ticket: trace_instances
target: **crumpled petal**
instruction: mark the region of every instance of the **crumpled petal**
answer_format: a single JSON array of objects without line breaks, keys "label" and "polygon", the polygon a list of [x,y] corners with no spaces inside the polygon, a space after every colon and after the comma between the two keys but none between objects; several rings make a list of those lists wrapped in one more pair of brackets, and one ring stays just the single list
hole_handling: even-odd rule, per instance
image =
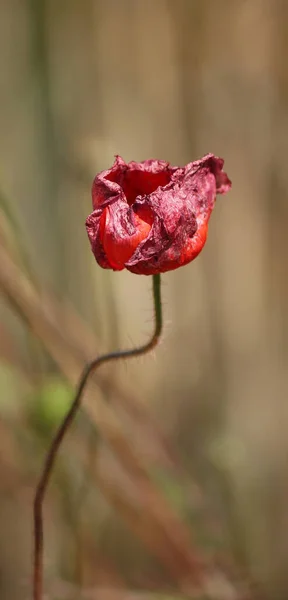
[{"label": "crumpled petal", "polygon": [[166,161],[148,160],[140,163],[132,162],[126,164],[121,157],[117,156],[111,169],[101,172],[94,180],[92,191],[94,212],[87,218],[86,225],[93,253],[100,266],[117,270],[125,268],[137,274],[153,274],[177,268],[192,261],[199,253],[205,244],[209,219],[214,206],[217,193],[223,194],[230,190],[231,183],[223,169],[224,160],[209,154],[199,160],[192,162],[183,167],[172,167]]}]

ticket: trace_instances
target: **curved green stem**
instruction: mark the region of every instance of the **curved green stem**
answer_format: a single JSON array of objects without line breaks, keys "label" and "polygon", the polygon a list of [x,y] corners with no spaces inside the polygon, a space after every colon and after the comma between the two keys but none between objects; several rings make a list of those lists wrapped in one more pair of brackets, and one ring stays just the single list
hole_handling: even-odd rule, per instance
[{"label": "curved green stem", "polygon": [[129,350],[117,351],[105,354],[97,358],[86,365],[80,378],[73,402],[68,412],[55,435],[46,456],[43,468],[36,490],[34,501],[34,547],[33,580],[33,600],[42,600],[43,596],[43,554],[44,546],[43,523],[43,502],[60,446],[76,415],[80,407],[83,394],[88,380],[91,376],[102,364],[121,359],[125,359],[139,356],[147,353],[154,348],[157,344],[162,331],[162,316],[161,287],[160,274],[153,275],[153,291],[155,328],[152,337],[146,344]]}]

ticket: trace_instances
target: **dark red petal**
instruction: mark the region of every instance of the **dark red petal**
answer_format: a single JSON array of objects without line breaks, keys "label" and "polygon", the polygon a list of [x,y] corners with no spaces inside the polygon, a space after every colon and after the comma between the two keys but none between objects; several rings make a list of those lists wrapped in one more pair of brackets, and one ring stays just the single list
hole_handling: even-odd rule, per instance
[{"label": "dark red petal", "polygon": [[208,221],[203,221],[192,238],[187,238],[185,244],[180,246],[173,245],[160,255],[149,260],[140,260],[131,266],[130,267],[131,261],[125,266],[128,270],[136,274],[152,275],[176,269],[189,263],[196,258],[203,248],[206,242],[208,230]]}]

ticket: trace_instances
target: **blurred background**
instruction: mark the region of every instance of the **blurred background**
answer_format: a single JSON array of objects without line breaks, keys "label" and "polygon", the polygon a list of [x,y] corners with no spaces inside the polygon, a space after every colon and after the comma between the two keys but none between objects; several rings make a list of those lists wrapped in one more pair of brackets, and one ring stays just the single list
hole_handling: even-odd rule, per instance
[{"label": "blurred background", "polygon": [[161,346],[149,357],[103,368],[87,391],[82,411],[63,445],[45,503],[45,582],[48,599],[59,600],[168,600],[188,597],[229,599],[285,599],[288,595],[288,454],[287,355],[288,351],[287,204],[288,77],[287,73],[288,7],[287,0],[30,0],[1,0],[0,10],[0,452],[0,600],[31,598],[32,506],[34,491],[51,437],[72,399],[73,388],[86,361],[100,352],[146,342],[153,327],[151,278],[100,270],[92,255],[84,225],[91,208],[91,185],[96,172],[110,167],[117,152],[127,161],[156,157],[180,166],[210,152],[225,158],[225,168],[234,185],[229,195],[218,199],[205,249],[193,264],[162,276],[165,328]]}]

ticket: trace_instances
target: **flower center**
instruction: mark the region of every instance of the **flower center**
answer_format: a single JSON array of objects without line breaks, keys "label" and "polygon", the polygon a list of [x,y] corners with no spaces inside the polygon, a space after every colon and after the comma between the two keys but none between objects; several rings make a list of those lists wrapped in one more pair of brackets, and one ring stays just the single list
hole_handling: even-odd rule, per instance
[{"label": "flower center", "polygon": [[164,187],[171,181],[171,174],[167,169],[156,173],[134,169],[123,171],[119,169],[108,174],[106,178],[118,184],[122,189],[129,205],[133,204],[137,196],[143,196],[148,195],[155,191],[159,187]]}]

